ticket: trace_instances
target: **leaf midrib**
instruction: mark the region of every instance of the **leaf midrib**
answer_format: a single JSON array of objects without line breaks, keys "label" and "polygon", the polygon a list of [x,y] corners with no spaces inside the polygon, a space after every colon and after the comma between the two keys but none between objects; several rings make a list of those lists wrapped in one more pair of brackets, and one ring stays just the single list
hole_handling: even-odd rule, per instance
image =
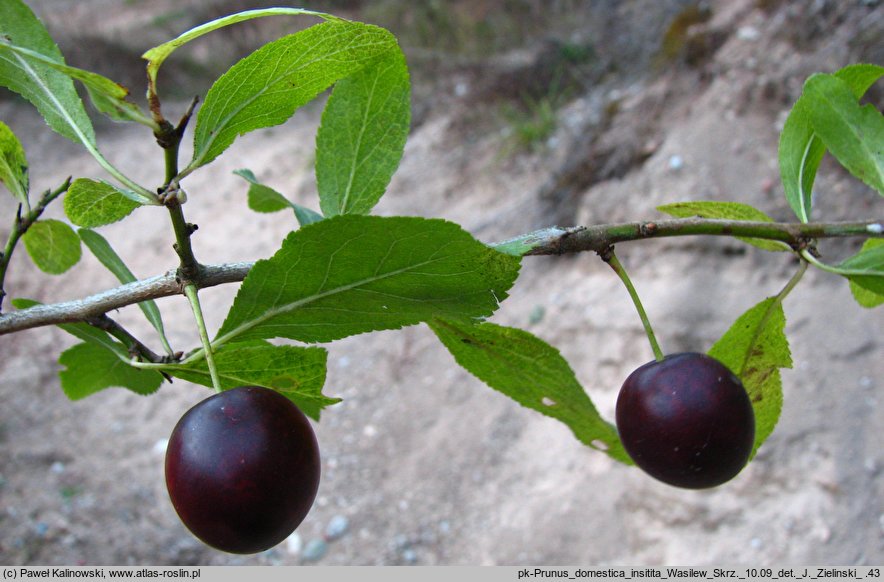
[{"label": "leaf midrib", "polygon": [[81,210],[81,216],[92,214],[93,209],[100,208],[105,201],[112,196],[119,193],[115,190],[110,190],[112,191],[97,192],[84,201],[82,200],[78,202],[78,205]]},{"label": "leaf midrib", "polygon": [[[818,99],[825,104],[834,115],[847,127],[850,134],[859,143],[859,149],[863,152],[867,159],[871,161],[871,166],[877,178],[879,183],[884,183],[884,174],[881,167],[876,162],[877,157],[874,151],[869,148],[869,143],[863,139],[861,133],[849,117],[842,115],[842,111],[826,92],[817,87],[815,92]],[[859,106],[858,111],[862,112],[864,108]],[[865,167],[866,164],[860,164]]]},{"label": "leaf midrib", "polygon": [[[201,369],[191,368],[180,365],[164,366],[162,371],[166,371],[174,375],[175,371],[195,375],[206,378],[211,378],[210,371]],[[239,385],[248,384],[255,381],[254,377],[246,376],[241,377],[235,373],[219,371],[219,376]],[[321,395],[318,396],[311,393],[295,390],[289,390],[284,392],[295,394],[299,396],[318,400],[322,400]],[[298,380],[302,381],[300,377]]]},{"label": "leaf midrib", "polygon": [[[190,163],[184,174],[202,165],[203,161],[211,150],[219,135],[229,128],[230,123],[239,113],[265,94],[268,90],[298,71],[317,62],[329,59],[346,51],[351,43],[347,43],[337,51],[328,53],[305,62],[300,61],[280,75],[267,82],[259,91],[243,101],[217,124],[203,147]],[[321,37],[310,49],[320,43],[329,42],[329,37]]]},{"label": "leaf midrib", "polygon": [[264,312],[261,316],[239,325],[232,330],[217,338],[212,343],[213,348],[217,346],[219,347],[229,342],[236,337],[278,316],[288,313],[308,304],[339,293],[343,293],[363,286],[408,272],[414,269],[426,266],[451,257],[451,254],[441,257],[417,263],[379,275],[365,278],[346,285],[341,286],[272,308]]},{"label": "leaf midrib", "polygon": [[94,149],[93,141],[85,135],[79,126],[74,121],[65,107],[60,103],[55,95],[43,82],[26,60],[16,53],[14,53],[14,57],[23,71],[29,76],[45,95],[44,98],[48,97],[48,101],[60,115],[62,118],[74,132],[78,139],[89,149]]},{"label": "leaf midrib", "polygon": [[813,194],[805,192],[804,187],[804,183],[805,173],[807,169],[807,161],[812,149],[815,137],[815,133],[811,132],[810,137],[804,149],[799,166],[798,177],[799,206],[800,212],[799,218],[802,222],[806,223],[810,220],[807,211],[807,201],[811,200]]},{"label": "leaf midrib", "polygon": [[373,80],[367,103],[366,103],[361,125],[354,149],[356,153],[353,157],[348,178],[348,182],[344,192],[344,195],[340,205],[340,214],[346,214],[349,200],[358,166],[360,165],[359,156],[367,125],[367,121],[371,115],[371,107],[374,100],[379,75],[376,75]]}]

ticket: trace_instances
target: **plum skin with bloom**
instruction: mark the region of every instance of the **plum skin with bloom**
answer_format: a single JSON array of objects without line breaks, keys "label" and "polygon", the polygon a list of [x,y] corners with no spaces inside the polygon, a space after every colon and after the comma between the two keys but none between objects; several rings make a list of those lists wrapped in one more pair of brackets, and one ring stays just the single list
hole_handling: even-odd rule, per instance
[{"label": "plum skin with bloom", "polygon": [[732,479],[744,468],[753,450],[755,435],[755,417],[751,402],[740,380],[724,364],[706,354],[689,352],[668,355],[661,361],[652,361],[636,369],[624,382],[616,402],[616,424],[625,449],[637,466],[656,479],[677,487],[696,489],[715,487]]},{"label": "plum skin with bloom", "polygon": [[181,520],[195,536],[210,546],[227,552],[243,554],[261,552],[281,542],[293,532],[308,514],[317,493],[320,476],[320,458],[318,444],[309,420],[289,399],[277,392],[263,387],[243,386],[216,394],[198,403],[185,413],[174,428],[166,451],[165,472],[167,488],[173,505]]}]

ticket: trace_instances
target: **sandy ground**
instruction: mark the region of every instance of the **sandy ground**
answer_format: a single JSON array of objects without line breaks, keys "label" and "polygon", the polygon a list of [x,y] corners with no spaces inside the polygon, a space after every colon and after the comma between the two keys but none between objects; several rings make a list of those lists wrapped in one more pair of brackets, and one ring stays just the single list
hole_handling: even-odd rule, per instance
[{"label": "sandy ground", "polygon": [[[858,308],[842,280],[812,271],[785,304],[795,368],[783,373],[785,403],[780,423],[755,460],[732,483],[704,493],[672,489],[579,444],[565,427],[498,395],[460,369],[425,326],[359,336],[331,344],[326,392],[345,401],[325,411],[316,428],[323,455],[323,477],[316,506],[290,541],[257,556],[233,556],[209,549],[189,535],[167,500],[162,470],[165,439],[184,410],[208,394],[205,388],[178,381],[145,398],[115,388],[78,402],[69,402],[59,389],[57,356],[75,340],[57,329],[29,330],[0,340],[0,564],[347,564],[790,565],[879,564],[884,562],[884,480],[881,312]],[[558,129],[542,149],[505,155],[508,126],[494,119],[476,126],[469,75],[455,93],[443,82],[414,131],[399,171],[377,213],[444,217],[458,222],[482,240],[494,241],[547,225],[550,216],[570,215],[579,225],[658,217],[655,205],[687,199],[739,200],[756,205],[778,219],[790,219],[777,179],[776,146],[779,127],[806,74],[837,68],[858,56],[852,40],[877,12],[862,2],[808,16],[812,2],[794,2],[764,12],[748,1],[716,2],[707,30],[724,36],[700,66],[675,65],[662,73],[610,79],[560,109]],[[602,413],[611,419],[618,388],[630,370],[652,358],[639,322],[620,283],[596,257],[525,258],[522,276],[493,321],[525,327],[560,349]],[[724,240],[690,239],[627,244],[620,249],[666,351],[706,350],[744,310],[779,290],[796,267],[791,259]],[[316,208],[311,149],[320,109],[311,105],[284,126],[246,136],[210,167],[186,180],[188,220],[201,225],[193,244],[203,263],[268,257],[295,223],[291,214],[258,215],[247,212],[244,183],[230,173],[243,166],[301,203]],[[12,101],[0,101],[0,116],[21,136],[29,156],[34,193],[55,186],[66,176],[102,175],[76,147],[48,133],[34,114]],[[134,219],[101,230],[140,277],[175,267],[170,227],[162,212],[143,208]],[[68,275],[48,279],[34,270],[22,251],[13,260],[9,294],[56,302],[114,287],[114,279],[89,255]],[[827,162],[819,180],[818,216],[836,221],[880,213],[880,199]],[[114,162],[145,184],[161,174],[162,156],[145,130],[102,126],[101,145]],[[562,198],[557,187],[592,172],[591,166],[565,171],[570,156],[602,151],[644,151],[638,162],[628,156],[614,177],[592,180]],[[172,345],[189,348],[199,342],[184,299],[160,300]],[[812,49],[786,34],[796,14],[831,28]],[[235,290],[230,286],[203,292],[210,328],[220,325]],[[349,528],[319,560],[309,560],[330,523],[345,517]],[[138,310],[127,308],[114,316],[144,337],[151,335]],[[834,261],[857,247],[855,240],[822,246]],[[617,112],[603,130],[597,122],[599,106],[617,101]],[[2,196],[0,215],[9,217],[15,208],[9,196]],[[598,140],[587,146],[587,131],[598,131]]]}]

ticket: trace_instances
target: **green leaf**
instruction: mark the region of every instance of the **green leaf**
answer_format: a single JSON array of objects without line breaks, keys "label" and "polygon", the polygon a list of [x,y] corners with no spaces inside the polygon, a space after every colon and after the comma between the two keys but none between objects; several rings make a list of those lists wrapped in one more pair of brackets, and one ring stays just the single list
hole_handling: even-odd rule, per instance
[{"label": "green leaf", "polygon": [[308,15],[320,17],[329,20],[338,20],[337,18],[327,14],[296,8],[279,8],[273,8],[250,10],[241,12],[216,19],[191,29],[172,40],[151,49],[143,54],[142,58],[148,60],[147,71],[149,84],[155,94],[158,71],[164,61],[176,50],[182,46],[208,33],[230,25],[261,17],[280,15]]},{"label": "green leaf", "polygon": [[[138,280],[103,236],[89,229],[79,229],[78,233],[81,239],[95,256],[110,272],[114,274],[121,283],[126,284]],[[165,339],[165,332],[160,310],[153,300],[145,300],[137,304],[147,319],[163,339],[164,346],[168,348],[168,343]]]},{"label": "green leaf", "polygon": [[[774,222],[767,214],[747,204],[735,202],[705,201],[690,201],[658,206],[658,210],[675,217],[682,218],[697,216],[702,218],[736,220]],[[770,251],[780,251],[789,250],[789,246],[781,242],[747,237],[735,237],[742,241],[762,249]]]},{"label": "green leaf", "polygon": [[810,77],[805,84],[802,99],[806,99],[806,112],[815,133],[839,162],[855,176],[880,193],[884,195],[884,116],[870,104],[860,106],[854,93],[848,84],[834,75],[817,74]]},{"label": "green leaf", "polygon": [[71,400],[78,400],[107,388],[114,387],[122,387],[141,395],[147,395],[157,391],[164,380],[159,372],[152,370],[143,370],[133,367],[122,361],[110,351],[90,343],[80,343],[63,352],[59,359],[59,363],[66,368],[60,372],[61,385],[64,392]]},{"label": "green leaf", "polygon": [[[95,80],[81,78],[91,101],[96,110],[114,121],[123,122],[135,122],[150,128],[157,134],[161,131],[160,125],[137,105],[129,101],[125,96],[119,97],[112,94],[109,88],[102,87],[103,83],[92,82]],[[119,85],[108,79],[101,77],[101,79],[128,93],[128,89]],[[93,74],[83,70],[84,75]]]},{"label": "green leaf", "polygon": [[884,303],[884,294],[879,294],[865,288],[851,281],[849,285],[852,294],[857,303],[864,308],[874,308]]},{"label": "green leaf", "polygon": [[[58,324],[57,327],[79,339],[109,351],[117,356],[117,358],[124,362],[129,359],[129,355],[125,346],[116,340],[105,331],[92,326],[86,323],[68,323],[66,324]],[[11,302],[16,309],[25,309],[42,304],[40,302],[23,298],[16,298]]]},{"label": "green leaf", "polygon": [[[0,52],[0,84],[23,96],[37,108],[51,128],[63,136],[75,142],[95,146],[95,135],[91,122],[70,78],[46,63],[24,56],[20,53],[6,50]],[[6,43],[29,49],[58,64],[64,64],[63,56],[43,25],[21,0],[3,0],[0,4],[0,37],[5,38]]]},{"label": "green leaf", "polygon": [[212,161],[234,142],[236,137],[256,129],[277,125],[284,122],[299,108],[340,79],[350,75],[396,47],[396,40],[388,31],[374,26],[346,21],[328,21],[269,43],[237,63],[213,84],[198,115],[194,138],[194,157],[187,169],[192,170]]},{"label": "green leaf", "polygon": [[[808,222],[810,218],[812,199],[812,188],[818,168],[826,150],[821,140],[815,135],[811,122],[808,101],[802,96],[795,104],[789,114],[780,137],[779,148],[779,166],[787,200],[795,213],[802,222]],[[835,76],[849,86],[856,100],[860,99],[865,93],[884,73],[884,67],[867,64],[858,64],[848,66],[836,72]]]},{"label": "green leaf", "polygon": [[233,172],[233,173],[242,177],[250,183],[248,194],[248,202],[249,208],[257,212],[264,213],[271,213],[286,209],[291,207],[289,200],[277,191],[259,182],[252,171],[247,169],[241,169]]},{"label": "green leaf", "polygon": [[724,201],[689,201],[657,206],[658,210],[676,217],[683,217],[698,216],[706,218],[755,221],[773,222],[772,218],[762,211],[744,203]]},{"label": "green leaf", "polygon": [[852,292],[859,304],[865,307],[874,307],[884,302],[884,239],[868,239],[859,253],[847,259],[838,265],[837,269],[845,271],[845,276],[849,279]]},{"label": "green leaf", "polygon": [[[223,390],[245,385],[256,385],[271,388],[285,395],[310,417],[319,420],[320,411],[327,406],[337,403],[340,399],[327,397],[321,393],[325,382],[327,350],[317,347],[277,346],[266,343],[234,343],[225,345],[214,353],[214,359]],[[212,382],[205,358],[193,363],[164,367],[164,371],[184,380],[212,387]]]},{"label": "green leaf", "polygon": [[720,361],[740,378],[752,402],[756,422],[753,455],[773,431],[781,413],[783,398],[779,368],[791,368],[792,364],[790,349],[785,333],[785,317],[781,302],[774,296],[762,301],[744,313],[712,347],[707,354]]},{"label": "green leaf", "polygon": [[806,222],[810,220],[812,205],[812,188],[818,168],[825,153],[825,148],[820,140],[814,134],[805,109],[805,103],[800,97],[790,112],[780,136],[778,152],[780,171],[787,201],[801,222]]},{"label": "green leaf", "polygon": [[107,183],[84,178],[79,178],[72,183],[64,199],[64,209],[67,216],[75,225],[83,227],[92,228],[116,222],[124,218],[140,205],[115,187]]},{"label": "green leaf", "polygon": [[293,209],[297,220],[300,226],[306,226],[322,220],[324,219],[323,215],[308,208],[302,206],[295,203],[290,203]]},{"label": "green leaf", "polygon": [[[0,45],[4,50],[0,50],[0,84],[21,95],[35,106],[51,128],[66,138],[83,145],[102,167],[123,184],[148,200],[153,199],[156,195],[134,182],[107,161],[98,149],[92,123],[78,94],[60,51],[43,25],[21,0],[1,0],[0,7]],[[38,57],[26,56],[25,51]]]},{"label": "green leaf", "polygon": [[95,108],[115,121],[134,121],[147,126],[154,130],[159,132],[159,126],[151,117],[147,115],[135,104],[127,100],[129,90],[113,81],[99,74],[74,67],[59,62],[45,55],[27,48],[15,45],[0,37],[0,52],[15,53],[27,60],[48,66],[73,79],[80,81],[86,89]]},{"label": "green leaf", "polygon": [[80,239],[70,226],[60,221],[52,219],[47,219],[33,223],[22,237],[25,247],[36,266],[48,274],[62,274],[76,264],[81,259],[81,252]]},{"label": "green leaf", "polygon": [[29,204],[28,195],[29,189],[28,166],[24,150],[18,139],[9,127],[0,120],[0,180],[19,201],[29,210]]},{"label": "green leaf", "polygon": [[578,440],[588,446],[605,452],[614,459],[627,464],[632,464],[622,445],[615,427],[602,418],[580,384],[567,362],[555,348],[524,330],[487,323],[472,324],[468,322],[437,319],[428,324],[454,357],[458,364],[492,388],[501,392],[524,406],[561,421],[570,428]]},{"label": "green leaf", "polygon": [[835,72],[834,75],[846,83],[852,90],[857,100],[861,99],[868,89],[880,79],[884,74],[884,66],[865,63],[858,63],[849,65]]},{"label": "green leaf", "polygon": [[399,328],[435,318],[479,318],[491,315],[506,296],[518,273],[519,259],[494,251],[475,239],[456,224],[436,219],[347,215],[326,219],[289,234],[279,251],[270,259],[257,262],[244,281],[219,333],[219,342],[223,344],[234,339],[283,337],[306,342],[324,342],[370,331]]},{"label": "green leaf", "polygon": [[260,183],[252,172],[246,169],[234,170],[234,174],[241,176],[250,183],[248,194],[248,205],[253,211],[264,213],[270,213],[289,208],[293,209],[297,220],[302,227],[324,219],[322,215],[312,210],[292,202],[274,189]]},{"label": "green leaf", "polygon": [[325,216],[344,214],[368,214],[384,193],[401,159],[409,130],[410,118],[410,82],[404,55],[397,50],[357,73],[337,83],[323,113],[322,122],[317,134],[316,157],[316,174],[321,208]]}]

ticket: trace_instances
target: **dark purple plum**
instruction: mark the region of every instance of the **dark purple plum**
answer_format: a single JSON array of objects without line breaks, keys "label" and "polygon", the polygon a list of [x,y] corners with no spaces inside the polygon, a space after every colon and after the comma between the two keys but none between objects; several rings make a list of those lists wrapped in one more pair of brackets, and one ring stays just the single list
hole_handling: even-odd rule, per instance
[{"label": "dark purple plum", "polygon": [[752,405],[740,380],[718,360],[701,353],[680,353],[667,356],[661,361],[652,361],[635,370],[623,383],[616,405],[616,424],[625,449],[636,464],[653,477],[670,485],[692,489],[710,488],[723,484],[738,474],[748,462],[754,443],[755,421]]},{"label": "dark purple plum", "polygon": [[199,402],[184,414],[172,432],[166,455],[165,470],[167,488],[173,505],[182,521],[194,535],[210,546],[231,553],[254,553],[265,550],[282,541],[294,531],[310,510],[318,489],[320,474],[320,459],[318,445],[310,422],[292,402],[277,392],[263,387],[245,386],[219,393]]}]

